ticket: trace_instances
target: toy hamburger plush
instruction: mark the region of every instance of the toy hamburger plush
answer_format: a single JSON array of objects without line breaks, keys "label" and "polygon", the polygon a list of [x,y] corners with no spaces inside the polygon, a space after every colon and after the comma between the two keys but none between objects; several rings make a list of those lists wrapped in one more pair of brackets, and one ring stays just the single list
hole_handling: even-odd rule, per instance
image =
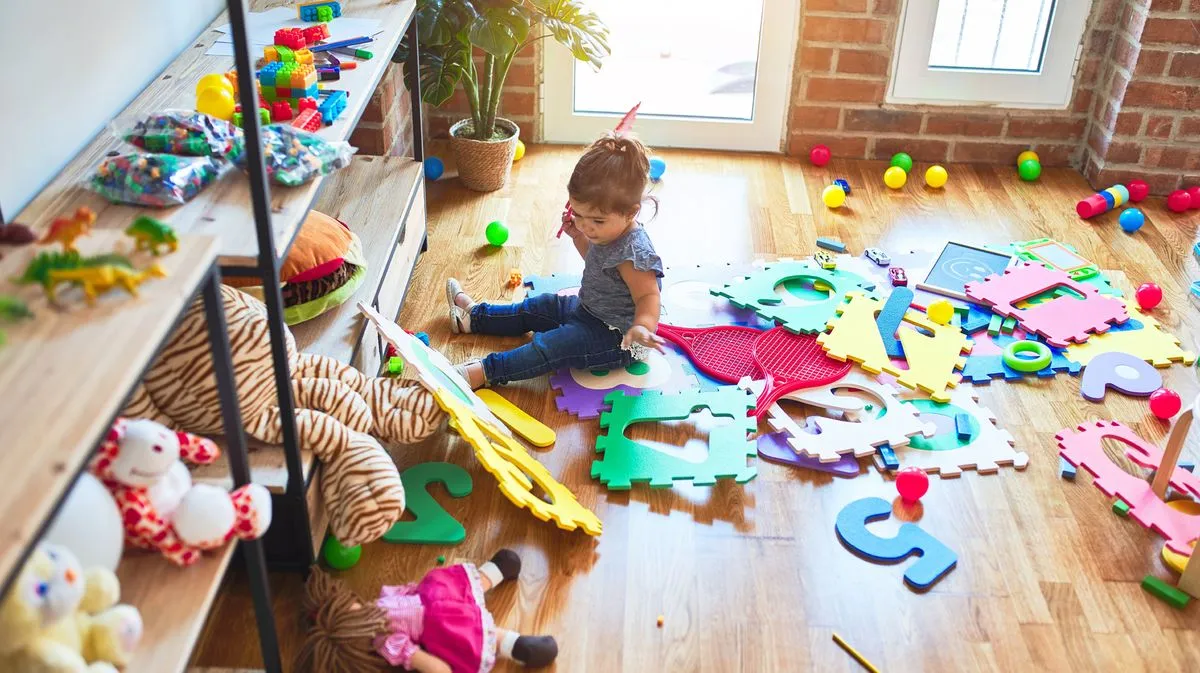
[{"label": "toy hamburger plush", "polygon": [[[366,266],[360,240],[344,223],[326,214],[314,210],[309,213],[280,269],[281,289],[285,308],[284,319],[289,326],[312,319],[350,299],[365,278]],[[252,277],[225,278],[226,284],[240,289],[262,299],[261,285]]]}]

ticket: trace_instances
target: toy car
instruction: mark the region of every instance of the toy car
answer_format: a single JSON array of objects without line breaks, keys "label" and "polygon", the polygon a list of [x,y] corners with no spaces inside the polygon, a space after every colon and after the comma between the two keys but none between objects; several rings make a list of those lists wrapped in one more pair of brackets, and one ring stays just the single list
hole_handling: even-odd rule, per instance
[{"label": "toy car", "polygon": [[893,286],[907,286],[908,282],[907,276],[904,269],[901,267],[893,267],[889,269],[889,276]]},{"label": "toy car", "polygon": [[889,256],[885,252],[880,249],[872,247],[865,250],[864,253],[866,257],[877,265],[882,267],[889,265],[891,261]]},{"label": "toy car", "polygon": [[829,253],[822,250],[817,250],[813,256],[814,260],[820,265],[822,269],[831,270],[836,268],[836,263],[833,256]]}]

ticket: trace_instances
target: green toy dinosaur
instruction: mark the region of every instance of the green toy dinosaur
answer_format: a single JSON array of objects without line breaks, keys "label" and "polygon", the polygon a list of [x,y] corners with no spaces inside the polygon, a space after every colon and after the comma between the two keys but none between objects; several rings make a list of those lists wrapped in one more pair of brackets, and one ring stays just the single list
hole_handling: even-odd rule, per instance
[{"label": "green toy dinosaur", "polygon": [[156,257],[159,253],[159,246],[167,246],[170,252],[175,252],[178,247],[178,241],[174,230],[164,222],[147,216],[139,216],[134,221],[123,233],[135,239],[136,250],[147,250]]}]

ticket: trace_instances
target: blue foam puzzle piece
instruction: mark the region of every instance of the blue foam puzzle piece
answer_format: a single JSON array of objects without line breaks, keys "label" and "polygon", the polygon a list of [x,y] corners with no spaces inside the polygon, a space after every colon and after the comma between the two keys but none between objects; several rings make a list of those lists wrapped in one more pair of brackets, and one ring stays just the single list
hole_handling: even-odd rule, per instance
[{"label": "blue foam puzzle piece", "polygon": [[1060,474],[1061,478],[1073,481],[1075,480],[1077,472],[1077,468],[1060,456]]},{"label": "blue foam puzzle piece", "polygon": [[965,333],[970,334],[975,332],[988,326],[993,315],[990,310],[981,309],[973,305],[969,305],[967,315],[961,320],[960,327]]},{"label": "blue foam puzzle piece", "polygon": [[[1004,364],[1002,355],[970,355],[962,372],[963,379],[976,384],[987,384],[994,378],[1002,377],[1006,380],[1015,380],[1033,373],[1040,377],[1051,377],[1063,372],[1073,375],[1078,375],[1082,369],[1082,365],[1067,358],[1064,349],[1049,347],[1053,358],[1049,366],[1036,372],[1019,372]],[[1009,335],[999,335],[991,338],[996,345],[1003,348],[1017,339]]]},{"label": "blue foam puzzle piece", "polygon": [[866,523],[888,518],[892,511],[892,505],[881,497],[868,497],[850,503],[840,511],[836,519],[835,530],[840,539],[857,554],[877,562],[896,563],[915,553],[919,555],[919,559],[905,570],[904,577],[905,582],[916,589],[928,589],[957,565],[957,555],[945,545],[924,530],[918,524],[906,523],[901,525],[896,536],[892,538],[879,537],[866,528]]},{"label": "blue foam puzzle piece", "polygon": [[904,357],[903,349],[895,334],[903,321],[904,316],[914,300],[914,294],[912,290],[906,287],[895,287],[875,320],[886,351],[889,357],[896,358]]}]

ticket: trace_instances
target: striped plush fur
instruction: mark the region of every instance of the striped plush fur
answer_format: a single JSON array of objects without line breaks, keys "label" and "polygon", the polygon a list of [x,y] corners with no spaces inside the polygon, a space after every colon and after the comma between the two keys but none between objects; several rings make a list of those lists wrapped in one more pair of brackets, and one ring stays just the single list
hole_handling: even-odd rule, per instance
[{"label": "striped plush fur", "polygon": [[[404,497],[396,466],[377,440],[407,444],[423,440],[437,430],[444,414],[426,390],[392,380],[371,377],[328,357],[297,353],[290,331],[286,341],[296,409],[295,417],[300,446],[312,450],[325,465],[323,489],[335,537],[350,546],[379,538],[402,514]],[[155,419],[171,427],[202,435],[224,434],[202,304],[198,300],[186,311],[178,327],[128,402],[125,415]],[[282,440],[265,306],[250,295],[229,287],[221,287],[231,346],[240,411],[246,433],[264,443],[279,444]]]}]

